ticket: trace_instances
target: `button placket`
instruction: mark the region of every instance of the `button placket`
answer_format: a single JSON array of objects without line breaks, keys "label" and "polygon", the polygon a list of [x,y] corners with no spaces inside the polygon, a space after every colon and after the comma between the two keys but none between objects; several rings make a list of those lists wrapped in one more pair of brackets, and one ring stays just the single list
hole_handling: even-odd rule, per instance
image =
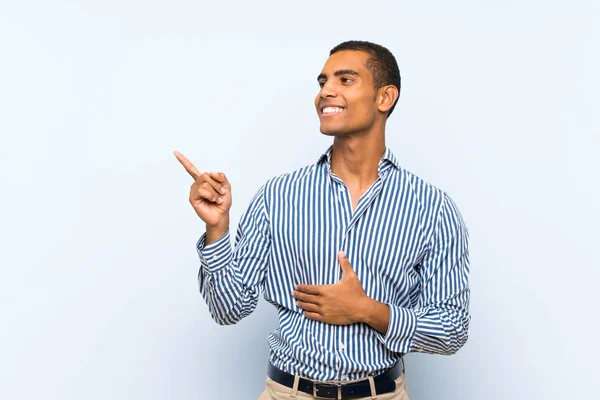
[{"label": "button placket", "polygon": [[340,209],[342,214],[341,215],[344,220],[344,225],[348,224],[352,217],[352,208],[351,201],[349,197],[347,189],[344,183],[336,177],[337,178],[333,178],[333,182],[338,185],[337,188],[338,195],[333,196],[337,198],[337,202],[341,205]]}]

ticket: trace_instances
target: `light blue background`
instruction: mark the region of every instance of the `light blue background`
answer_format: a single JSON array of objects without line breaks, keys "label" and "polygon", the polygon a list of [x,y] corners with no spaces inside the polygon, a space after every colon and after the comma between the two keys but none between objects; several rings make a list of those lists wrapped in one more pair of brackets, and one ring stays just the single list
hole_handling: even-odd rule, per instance
[{"label": "light blue background", "polygon": [[181,150],[202,170],[223,170],[232,181],[234,225],[258,187],[268,178],[316,161],[332,140],[321,136],[312,101],[318,90],[316,78],[334,44],[351,39],[369,40],[386,46],[398,57],[403,83],[400,101],[388,125],[387,142],[404,167],[448,192],[458,204],[471,233],[472,322],[468,344],[453,357],[413,354],[406,357],[410,399],[598,399],[598,305],[599,139],[600,4],[596,1],[566,1],[290,2],[110,1],[1,1],[0,10],[0,399],[256,399],[264,386],[268,332],[277,327],[274,309],[263,301],[256,312],[236,326],[220,327],[211,320],[197,287],[198,259],[194,244],[205,228],[188,203],[190,179],[171,153]]}]

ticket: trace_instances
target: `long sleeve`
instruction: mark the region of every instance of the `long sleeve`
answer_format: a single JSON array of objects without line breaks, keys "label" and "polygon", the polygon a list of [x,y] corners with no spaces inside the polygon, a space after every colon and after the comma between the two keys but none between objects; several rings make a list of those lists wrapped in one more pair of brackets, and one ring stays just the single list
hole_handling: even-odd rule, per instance
[{"label": "long sleeve", "polygon": [[390,318],[386,335],[380,335],[380,339],[392,351],[405,353],[410,352],[418,352],[450,355],[456,353],[467,341],[470,320],[469,307],[470,290],[468,281],[469,269],[468,232],[461,215],[453,201],[446,194],[426,254],[418,266],[421,288],[418,306],[413,309],[390,305]]},{"label": "long sleeve", "polygon": [[201,263],[198,276],[199,290],[208,305],[212,318],[221,325],[227,325],[234,324],[254,311],[258,302],[268,264],[268,255],[271,244],[269,229],[269,222],[264,195],[265,195],[263,186],[254,197],[240,219],[237,230],[234,251],[231,247],[229,230],[225,235],[209,245],[205,246],[206,234],[202,235],[197,244],[197,249]]}]

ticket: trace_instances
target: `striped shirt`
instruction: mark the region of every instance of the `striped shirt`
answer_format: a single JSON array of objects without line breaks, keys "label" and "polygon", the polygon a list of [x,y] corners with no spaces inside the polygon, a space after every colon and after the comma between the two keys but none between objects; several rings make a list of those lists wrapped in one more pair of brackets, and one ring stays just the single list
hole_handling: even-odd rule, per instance
[{"label": "striped shirt", "polygon": [[[394,365],[407,352],[453,354],[466,342],[469,323],[469,270],[468,231],[456,206],[447,194],[401,167],[388,148],[378,165],[378,178],[361,197],[354,210],[349,191],[341,179],[331,171],[331,146],[317,163],[268,180],[255,195],[241,218],[232,250],[229,232],[206,247],[204,234],[196,244],[201,263],[198,279],[200,291],[208,305],[212,318],[220,324],[234,324],[254,311],[260,294],[277,308],[280,326],[269,335],[270,363],[286,372],[318,380],[353,380],[380,373]],[[342,272],[337,257],[338,250],[344,250],[367,295],[390,306],[388,331],[384,335],[364,323],[337,326],[307,319],[291,294],[296,284],[334,284],[341,279]]]}]

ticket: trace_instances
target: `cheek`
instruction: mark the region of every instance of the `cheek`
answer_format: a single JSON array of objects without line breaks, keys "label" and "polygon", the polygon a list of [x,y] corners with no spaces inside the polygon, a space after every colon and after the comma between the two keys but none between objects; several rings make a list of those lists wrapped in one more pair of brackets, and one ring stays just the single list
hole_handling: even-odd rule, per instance
[{"label": "cheek", "polygon": [[377,110],[376,101],[372,96],[366,96],[361,103],[361,111],[365,117],[370,119],[374,118],[377,114]]},{"label": "cheek", "polygon": [[356,102],[351,113],[350,112],[348,117],[357,122],[362,122],[371,120],[373,112],[372,107],[372,103],[363,101],[361,102]]}]

